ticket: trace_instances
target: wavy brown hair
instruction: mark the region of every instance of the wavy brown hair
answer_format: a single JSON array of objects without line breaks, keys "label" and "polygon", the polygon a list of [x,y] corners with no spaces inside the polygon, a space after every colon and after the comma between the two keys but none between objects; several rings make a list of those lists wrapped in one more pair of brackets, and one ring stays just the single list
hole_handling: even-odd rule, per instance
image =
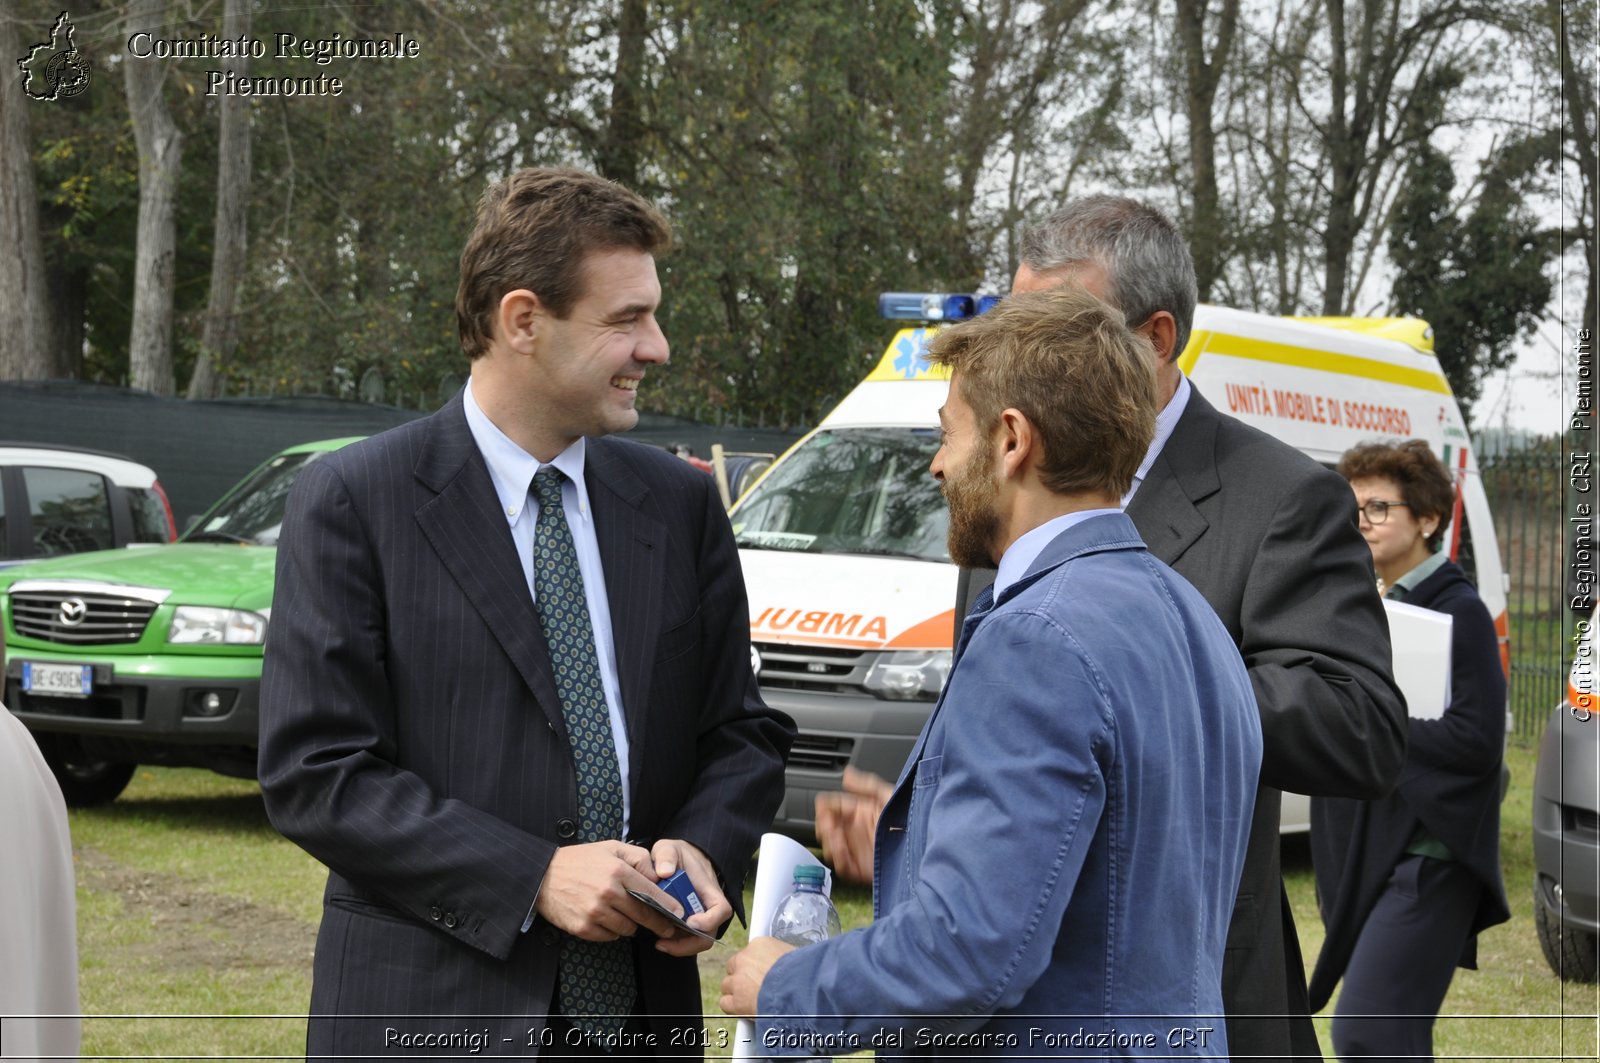
[{"label": "wavy brown hair", "polygon": [[589,252],[628,249],[660,254],[670,249],[672,236],[669,222],[648,201],[617,183],[573,168],[524,168],[491,185],[479,200],[474,228],[462,253],[456,307],[458,330],[463,350],[472,360],[487,352],[492,337],[494,315],[503,295],[517,289],[530,289],[558,319],[565,319],[582,295],[582,266]]}]

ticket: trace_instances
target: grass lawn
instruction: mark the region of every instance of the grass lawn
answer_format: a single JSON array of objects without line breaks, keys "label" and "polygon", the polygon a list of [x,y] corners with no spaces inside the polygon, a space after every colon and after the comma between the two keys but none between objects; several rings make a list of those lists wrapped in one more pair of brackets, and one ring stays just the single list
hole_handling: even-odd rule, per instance
[{"label": "grass lawn", "polygon": [[[1551,973],[1540,952],[1533,923],[1531,800],[1538,739],[1515,739],[1506,753],[1513,780],[1502,807],[1501,863],[1512,919],[1479,936],[1479,970],[1458,970],[1434,1033],[1438,1059],[1553,1059],[1596,1060],[1600,1000],[1596,986],[1562,982]],[[1309,849],[1302,838],[1285,842],[1285,875],[1307,964],[1312,964],[1324,938],[1316,907]],[[1333,1059],[1327,1019],[1332,1003],[1317,1021],[1324,1052]]]},{"label": "grass lawn", "polygon": [[[303,1050],[304,1018],[324,871],[313,860],[271,831],[255,785],[192,770],[142,769],[125,795],[111,806],[71,813],[78,877],[79,939],[85,1057],[160,1056],[298,1056]],[[1550,973],[1539,951],[1532,925],[1530,803],[1535,745],[1521,740],[1509,752],[1514,781],[1503,810],[1503,863],[1514,919],[1481,937],[1479,972],[1458,971],[1435,1038],[1441,1059],[1596,1059],[1597,987],[1563,984]],[[1315,908],[1308,850],[1302,838],[1285,842],[1285,867],[1305,954],[1313,960],[1323,937]],[[870,898],[864,890],[841,887],[835,895],[847,926],[861,926],[870,919]],[[716,989],[728,948],[718,947],[702,957],[702,989],[708,1015],[715,1014]],[[721,1019],[711,1019],[714,1032],[731,1028]],[[729,938],[740,943],[745,935],[736,925]],[[1319,1020],[1326,1048],[1326,1019]]]}]

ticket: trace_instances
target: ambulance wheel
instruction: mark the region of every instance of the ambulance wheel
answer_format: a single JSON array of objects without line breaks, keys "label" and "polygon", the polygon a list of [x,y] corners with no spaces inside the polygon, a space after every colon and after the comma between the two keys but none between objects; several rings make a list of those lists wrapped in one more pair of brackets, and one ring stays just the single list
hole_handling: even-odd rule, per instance
[{"label": "ambulance wheel", "polygon": [[1563,926],[1558,917],[1536,902],[1535,906],[1535,922],[1541,949],[1549,966],[1562,980],[1593,983],[1600,977],[1600,943],[1595,935]]}]

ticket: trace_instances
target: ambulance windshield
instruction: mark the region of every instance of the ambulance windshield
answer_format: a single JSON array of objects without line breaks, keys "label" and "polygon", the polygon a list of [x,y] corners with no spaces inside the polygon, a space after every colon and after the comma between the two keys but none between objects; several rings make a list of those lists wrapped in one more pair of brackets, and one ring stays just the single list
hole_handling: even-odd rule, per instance
[{"label": "ambulance windshield", "polygon": [[820,553],[884,555],[947,563],[948,513],[938,485],[927,470],[939,443],[936,428],[858,428],[821,431],[775,466],[742,501],[732,517],[739,547]]}]

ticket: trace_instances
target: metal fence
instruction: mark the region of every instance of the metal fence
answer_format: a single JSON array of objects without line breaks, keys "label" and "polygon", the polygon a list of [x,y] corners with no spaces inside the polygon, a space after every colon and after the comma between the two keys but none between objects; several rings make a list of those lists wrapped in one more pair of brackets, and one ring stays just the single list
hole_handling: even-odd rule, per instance
[{"label": "metal fence", "polygon": [[1567,470],[1560,437],[1478,443],[1480,471],[1493,515],[1497,540],[1509,581],[1508,614],[1511,655],[1510,699],[1516,735],[1529,737],[1539,735],[1550,712],[1564,694],[1568,658],[1563,635],[1571,627],[1565,583],[1564,535]]}]

